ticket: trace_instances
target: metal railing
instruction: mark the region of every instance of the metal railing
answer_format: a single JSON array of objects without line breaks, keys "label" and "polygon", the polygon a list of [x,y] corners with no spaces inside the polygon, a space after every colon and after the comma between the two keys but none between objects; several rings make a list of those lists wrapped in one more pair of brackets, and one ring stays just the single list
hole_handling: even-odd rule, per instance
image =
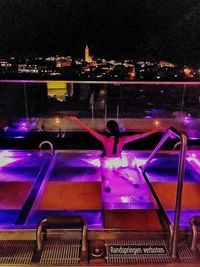
[{"label": "metal railing", "polygon": [[200,216],[195,216],[191,218],[189,222],[190,225],[192,230],[192,240],[191,249],[192,251],[196,251],[197,249],[197,239],[198,231],[197,226],[199,226],[200,224]]},{"label": "metal railing", "polygon": [[53,155],[54,155],[54,149],[53,144],[49,141],[44,141],[40,143],[39,146],[40,150],[41,150],[43,145],[45,144],[49,145],[50,149],[50,154]]},{"label": "metal railing", "polygon": [[43,247],[43,242],[42,233],[44,224],[52,225],[60,227],[61,225],[61,227],[69,225],[81,226],[82,230],[82,234],[81,239],[82,242],[81,247],[81,260],[84,261],[86,260],[87,256],[88,247],[87,246],[87,223],[85,219],[81,216],[63,216],[59,215],[55,216],[51,215],[53,216],[48,216],[48,217],[41,220],[38,225],[36,233],[37,250],[38,252],[42,251]]},{"label": "metal railing", "polygon": [[142,167],[142,171],[144,172],[147,167],[158,151],[161,147],[171,135],[178,137],[180,140],[180,150],[178,167],[177,180],[176,199],[175,210],[174,225],[173,230],[171,234],[172,235],[171,248],[171,252],[172,258],[176,258],[177,257],[176,253],[177,249],[177,237],[179,228],[180,216],[181,209],[182,197],[183,180],[185,172],[185,160],[187,145],[187,138],[185,134],[180,132],[174,128],[170,127],[163,137],[159,143],[149,157],[146,162]]}]

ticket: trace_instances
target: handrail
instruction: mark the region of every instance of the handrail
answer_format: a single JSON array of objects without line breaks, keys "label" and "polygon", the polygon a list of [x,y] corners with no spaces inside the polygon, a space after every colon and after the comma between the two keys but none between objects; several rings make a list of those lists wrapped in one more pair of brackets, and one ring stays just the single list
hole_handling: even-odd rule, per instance
[{"label": "handrail", "polygon": [[172,245],[172,241],[173,231],[173,226],[170,221],[170,220],[167,215],[162,205],[162,204],[159,199],[152,185],[148,179],[148,178],[144,172],[142,174],[146,181],[156,201],[158,206],[161,211],[165,221],[166,222],[168,227],[169,227],[170,237],[169,244],[171,245],[169,246],[171,249]]},{"label": "handrail", "polygon": [[187,145],[187,138],[185,134],[180,132],[174,128],[170,127],[161,140],[149,157],[146,162],[142,167],[142,169],[143,173],[153,158],[160,148],[171,135],[177,136],[180,140],[180,149],[179,160],[177,177],[178,183],[177,182],[176,199],[175,209],[174,226],[172,236],[172,245],[171,250],[172,254],[172,258],[176,258],[177,257],[176,253],[177,249],[177,236],[179,227],[180,217],[181,208],[182,196],[183,179],[185,171],[185,160]]},{"label": "handrail", "polygon": [[43,225],[46,223],[50,225],[58,225],[62,226],[71,225],[81,225],[82,229],[82,236],[81,238],[82,242],[81,247],[81,251],[80,258],[82,262],[85,262],[87,259],[87,253],[88,249],[87,244],[87,221],[81,216],[67,216],[57,215],[55,216],[51,215],[53,216],[49,216],[46,218],[42,219],[39,223],[37,227],[36,234],[37,251],[40,252],[42,251],[43,247],[43,241],[42,237]]},{"label": "handrail", "polygon": [[114,81],[108,80],[101,81],[99,80],[67,80],[63,79],[57,80],[53,79],[47,80],[30,79],[24,80],[15,79],[17,80],[11,79],[0,79],[0,83],[42,83],[46,83],[51,82],[58,83],[61,81],[67,83],[87,84],[89,83],[94,84],[148,84],[155,85],[153,84],[160,85],[200,85],[200,82],[198,81],[141,81],[123,81],[125,80],[120,81],[112,80]]},{"label": "handrail", "polygon": [[182,143],[180,141],[178,142],[174,145],[173,150],[177,150],[175,149]]},{"label": "handrail", "polygon": [[44,141],[39,144],[39,148],[42,149],[42,147],[44,144],[48,144],[50,148],[50,154],[53,155],[54,155],[54,149],[53,144],[49,141],[45,141],[47,140]]},{"label": "handrail", "polygon": [[200,216],[193,216],[189,221],[190,227],[191,225],[192,233],[192,239],[191,250],[196,251],[197,249],[197,233],[198,235],[197,226],[199,226],[200,224]]}]

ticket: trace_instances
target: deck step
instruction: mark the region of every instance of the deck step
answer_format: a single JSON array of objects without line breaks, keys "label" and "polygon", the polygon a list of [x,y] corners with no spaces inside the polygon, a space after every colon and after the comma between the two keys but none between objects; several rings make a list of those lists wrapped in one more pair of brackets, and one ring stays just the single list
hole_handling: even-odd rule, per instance
[{"label": "deck step", "polygon": [[192,253],[192,252],[189,245],[188,244],[185,240],[182,240],[178,243],[177,248],[177,252],[181,263],[186,264],[194,264],[198,263],[199,259],[197,259],[197,256],[196,258],[194,253]]},{"label": "deck step", "polygon": [[40,264],[51,265],[55,266],[56,265],[70,265],[79,264],[80,262],[80,250],[81,244],[80,246],[80,241],[76,240],[47,240],[45,243],[44,248],[41,255]]},{"label": "deck step", "polygon": [[0,256],[0,261],[1,267],[3,264],[7,265],[14,264],[15,266],[19,264],[30,264],[33,256],[35,245],[35,241],[33,240],[0,240],[1,253]]}]

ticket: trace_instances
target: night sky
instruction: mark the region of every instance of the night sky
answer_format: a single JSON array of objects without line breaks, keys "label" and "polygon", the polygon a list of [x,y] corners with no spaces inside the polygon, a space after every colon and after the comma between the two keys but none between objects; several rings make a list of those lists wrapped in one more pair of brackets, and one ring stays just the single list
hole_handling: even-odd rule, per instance
[{"label": "night sky", "polygon": [[35,56],[60,55],[83,56],[85,44],[88,44],[92,55],[107,58],[145,60],[167,60],[175,63],[186,64],[195,64],[200,65],[200,0],[0,0],[0,57],[13,56]]}]

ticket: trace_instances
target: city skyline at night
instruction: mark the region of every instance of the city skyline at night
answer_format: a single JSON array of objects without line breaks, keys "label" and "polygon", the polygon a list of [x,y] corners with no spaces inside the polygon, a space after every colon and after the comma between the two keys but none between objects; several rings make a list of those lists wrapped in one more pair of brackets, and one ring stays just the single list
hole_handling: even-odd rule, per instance
[{"label": "city skyline at night", "polygon": [[0,58],[9,56],[22,57],[36,56],[61,55],[69,55],[76,58],[83,55],[85,45],[88,44],[91,55],[111,59],[155,60],[165,60],[177,64],[194,64],[199,65],[200,58],[199,53],[200,46],[199,39],[199,25],[200,3],[196,0],[186,0],[182,1],[162,0],[157,1],[153,0],[123,0],[100,0],[102,1],[80,0],[73,1],[67,0],[58,0],[46,1],[36,0],[24,1],[18,0],[8,1],[2,0],[0,4],[0,32],[1,36],[0,47]]}]

